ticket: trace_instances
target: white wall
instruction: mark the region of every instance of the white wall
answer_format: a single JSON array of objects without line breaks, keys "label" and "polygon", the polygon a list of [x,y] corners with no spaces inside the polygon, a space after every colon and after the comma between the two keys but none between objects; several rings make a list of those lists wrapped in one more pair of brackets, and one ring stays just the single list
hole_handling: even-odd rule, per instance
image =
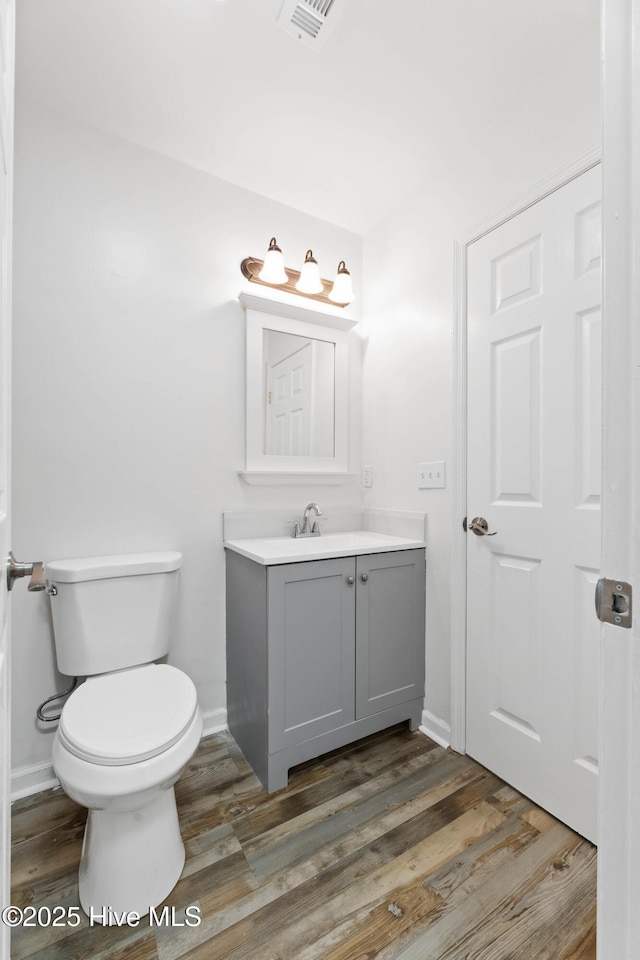
[{"label": "white wall", "polygon": [[451,164],[366,237],[364,250],[365,276],[363,403],[364,418],[363,462],[373,464],[373,488],[365,492],[365,505],[423,510],[428,513],[428,564],[425,704],[432,730],[446,739],[449,721],[449,653],[451,526],[450,482],[445,490],[417,490],[417,463],[445,459],[451,474],[454,241],[559,168],[592,149],[599,140],[599,36],[593,32],[520,98],[495,118],[481,141],[469,142],[467,154],[451,157]]},{"label": "white wall", "polygon": [[[176,639],[170,659],[197,681],[201,704],[211,723],[224,721],[225,691],[224,560],[221,511],[282,504],[293,516],[315,499],[330,513],[332,505],[361,504],[360,487],[259,488],[243,485],[236,472],[244,467],[244,314],[235,297],[245,282],[238,267],[246,255],[260,256],[275,233],[292,267],[312,245],[325,277],[345,258],[356,282],[361,275],[361,238],[151,152],[19,101],[16,115],[14,335],[14,476],[13,551],[21,561],[174,547],[184,553]],[[67,682],[56,674],[47,598],[18,586],[13,593],[13,769],[26,785],[30,768],[49,764],[52,731],[37,728],[36,705]],[[353,469],[360,469],[360,339],[352,334],[350,445]]]}]

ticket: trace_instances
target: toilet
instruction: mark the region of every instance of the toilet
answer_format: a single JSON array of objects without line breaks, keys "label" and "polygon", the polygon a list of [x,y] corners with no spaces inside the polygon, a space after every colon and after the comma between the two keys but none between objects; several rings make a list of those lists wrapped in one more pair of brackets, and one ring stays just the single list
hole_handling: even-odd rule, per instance
[{"label": "toilet", "polygon": [[53,745],[53,767],[67,796],[89,809],[79,872],[79,899],[84,910],[93,921],[108,923],[125,912],[143,916],[166,899],[181,875],[185,858],[173,786],[197,749],[203,725],[194,684],[186,674],[170,665],[154,662],[168,654],[182,555],[177,552],[155,552],[54,561],[44,565],[50,599],[58,669],[64,674],[87,678],[69,697],[62,710]]}]

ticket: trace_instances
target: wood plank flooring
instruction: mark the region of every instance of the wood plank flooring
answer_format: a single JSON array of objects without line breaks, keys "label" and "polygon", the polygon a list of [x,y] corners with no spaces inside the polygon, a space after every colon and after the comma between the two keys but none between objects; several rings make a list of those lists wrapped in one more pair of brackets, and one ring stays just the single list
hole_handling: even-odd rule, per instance
[{"label": "wood plank flooring", "polygon": [[[294,769],[286,789],[266,796],[228,732],[206,738],[175,791],[188,858],[181,879],[167,900],[166,924],[113,927],[92,926],[83,914],[80,926],[15,928],[12,946],[13,960],[323,960],[595,960],[596,849],[469,758],[446,751],[421,734],[400,725]],[[77,873],[86,811],[55,790],[19,801],[13,807],[13,903],[21,907],[78,906]]]}]

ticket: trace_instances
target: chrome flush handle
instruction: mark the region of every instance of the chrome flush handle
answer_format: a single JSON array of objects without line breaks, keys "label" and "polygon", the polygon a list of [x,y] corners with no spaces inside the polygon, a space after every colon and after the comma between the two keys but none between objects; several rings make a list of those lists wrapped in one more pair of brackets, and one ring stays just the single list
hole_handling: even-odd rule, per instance
[{"label": "chrome flush handle", "polygon": [[44,567],[42,562],[23,563],[16,561],[12,552],[10,551],[7,566],[7,588],[11,590],[16,579],[22,578],[26,576],[30,576],[28,588],[28,592],[36,592],[46,590],[46,583],[44,575]]}]

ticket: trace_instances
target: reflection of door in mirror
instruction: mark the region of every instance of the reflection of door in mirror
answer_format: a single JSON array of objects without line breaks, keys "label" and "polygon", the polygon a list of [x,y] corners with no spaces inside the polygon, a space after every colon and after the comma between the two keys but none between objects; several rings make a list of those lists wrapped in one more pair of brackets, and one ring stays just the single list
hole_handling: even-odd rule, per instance
[{"label": "reflection of door in mirror", "polygon": [[312,349],[309,341],[289,355],[280,360],[267,363],[266,442],[264,453],[289,456],[308,456],[310,452]]},{"label": "reflection of door in mirror", "polygon": [[265,330],[263,344],[265,380],[265,412],[264,451],[267,455],[334,457],[334,386],[335,382],[334,343],[271,330]]}]

